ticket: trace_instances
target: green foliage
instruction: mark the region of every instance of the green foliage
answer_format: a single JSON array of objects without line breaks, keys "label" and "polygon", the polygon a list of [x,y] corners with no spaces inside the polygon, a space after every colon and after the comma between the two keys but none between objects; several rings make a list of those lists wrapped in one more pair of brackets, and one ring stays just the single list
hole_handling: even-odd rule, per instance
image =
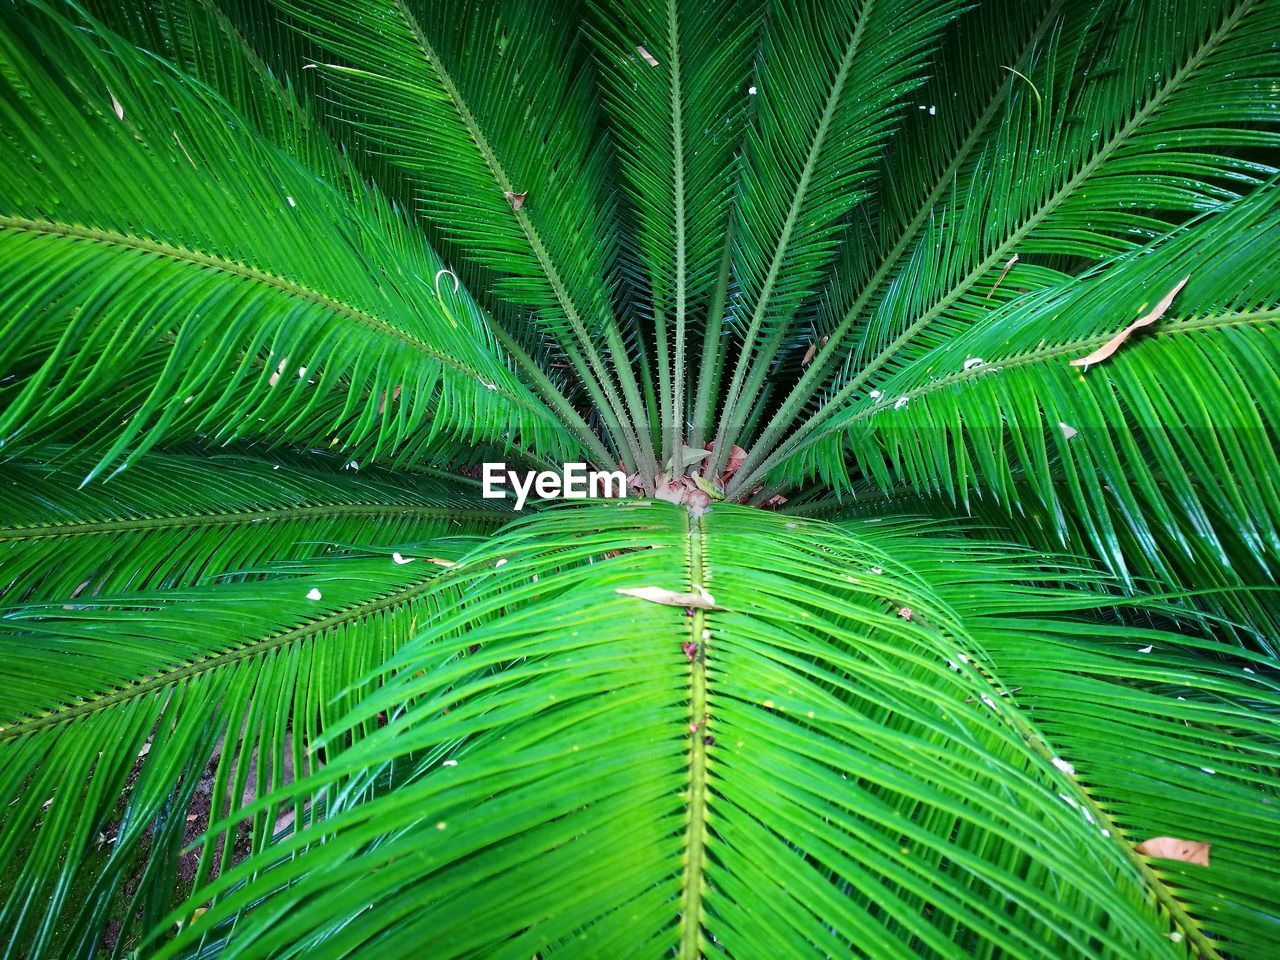
[{"label": "green foliage", "polygon": [[[1270,958],[1280,953],[1280,587],[1280,346],[1280,4],[1275,0],[831,0],[501,0],[482,4],[437,0],[16,0],[0,10],[0,843],[0,954],[6,957],[733,956]],[[630,473],[635,500],[511,511],[480,496],[477,467],[493,459],[533,468],[577,460]],[[1210,843],[1208,866],[1139,852],[1154,836]],[[1107,359],[1073,364],[1167,301]]]}]

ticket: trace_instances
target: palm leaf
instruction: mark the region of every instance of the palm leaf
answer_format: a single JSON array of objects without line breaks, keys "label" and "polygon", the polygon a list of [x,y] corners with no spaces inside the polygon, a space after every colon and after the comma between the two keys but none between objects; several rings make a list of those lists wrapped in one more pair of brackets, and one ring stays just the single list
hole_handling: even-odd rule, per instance
[{"label": "palm leaf", "polygon": [[[593,107],[583,72],[571,60],[573,36],[556,17],[513,2],[466,9],[401,2],[374,10],[346,0],[286,6],[309,36],[346,62],[316,64],[329,77],[335,99],[355,113],[367,102],[411,122],[398,125],[360,123],[360,129],[410,177],[427,211],[456,246],[459,256],[474,258],[498,275],[505,295],[530,308],[558,341],[607,418],[612,434],[627,442],[634,462],[646,455],[633,425],[643,421],[638,390],[610,303],[611,208],[603,196],[604,151],[589,139]],[[613,357],[609,365],[599,347],[602,339]],[[512,109],[512,91],[519,91],[521,109]],[[458,72],[460,62],[487,67]]]},{"label": "palm leaf", "polygon": [[[1276,744],[1256,710],[1275,710],[1276,686],[1217,645],[1074,619],[1105,600],[1085,592],[1019,585],[1073,576],[992,548],[968,550],[900,531],[856,531],[721,506],[698,523],[660,505],[553,512],[520,525],[470,555],[458,569],[464,603],[420,633],[389,665],[396,677],[367,695],[336,729],[360,729],[380,712],[410,706],[278,799],[324,796],[327,816],[221,877],[189,903],[214,901],[160,956],[225,936],[221,954],[438,950],[460,955],[578,954],[621,943],[634,955],[724,951],[747,956],[851,948],[883,955],[949,955],[955,943],[979,955],[1179,956],[1189,948],[1213,957],[1230,937],[1259,953],[1272,934],[1240,925],[1237,913],[1218,932],[1206,894],[1224,884],[1242,892],[1269,881],[1274,820],[1225,822],[1211,812],[1218,803],[1258,803],[1274,793]],[[1156,824],[1228,847],[1227,861],[1184,889],[1132,848]],[[347,779],[396,760],[437,756],[390,792],[354,796]],[[1101,732],[1076,714],[1103,687],[1112,688],[1118,753],[1089,766]],[[710,594],[692,613],[618,592],[639,587]],[[1148,780],[1126,765],[1125,752],[1162,758]],[[1150,795],[1155,782],[1177,784],[1171,799]],[[459,643],[472,643],[473,658],[456,659]],[[1162,648],[1139,655],[1142,640]]]},{"label": "palm leaf", "polygon": [[[743,346],[716,434],[717,463],[724,463],[730,442],[750,409],[779,343],[767,333],[781,330],[833,257],[841,219],[867,196],[866,186],[878,145],[892,128],[904,96],[919,83],[919,72],[941,27],[958,11],[954,3],[891,2],[831,3],[796,12],[784,4],[774,4],[762,46],[757,120],[749,130],[735,213],[734,264],[743,303],[737,311],[744,319]],[[762,334],[767,341],[756,358],[751,351]]]},{"label": "palm leaf", "polygon": [[[118,465],[160,440],[273,436],[304,444],[337,445],[360,458],[429,459],[438,440],[465,438],[478,421],[504,422],[525,443],[573,446],[563,428],[498,359],[483,318],[465,295],[431,288],[441,264],[373,194],[356,206],[240,125],[212,93],[174,75],[104,31],[84,33],[56,15],[31,13],[5,33],[5,122],[25,133],[25,144],[4,140],[5,196],[0,238],[14,264],[0,288],[6,315],[2,361],[17,377],[8,384],[0,431],[9,445],[38,429],[45,443],[87,430],[103,450],[101,463]],[[91,426],[76,418],[90,400],[103,404]],[[77,86],[62,83],[50,59],[55,51]]]},{"label": "palm leaf", "polygon": [[[881,382],[879,396],[839,417],[839,425],[807,454],[813,466],[843,472],[845,441],[884,487],[900,476],[917,490],[937,492],[963,504],[977,491],[1011,511],[1039,511],[1061,536],[1075,526],[1084,543],[1118,573],[1127,574],[1129,558],[1151,554],[1159,535],[1186,561],[1209,547],[1208,561],[1231,567],[1233,553],[1244,551],[1266,572],[1274,566],[1278,504],[1271,479],[1280,467],[1271,431],[1273,389],[1259,388],[1275,364],[1269,332],[1277,317],[1280,274],[1264,267],[1256,284],[1240,287],[1238,280],[1246,263],[1269,263],[1280,250],[1275,189],[1267,188],[1247,203],[1176,235],[1138,256],[1126,256],[1085,284],[1078,281],[1014,301],[915,363],[907,363]],[[1070,366],[1108,338],[1127,302],[1135,316],[1166,292],[1175,276],[1192,276],[1153,335],[1126,344],[1118,354],[1092,369]],[[1124,548],[1115,527],[1126,528],[1135,550]]]},{"label": "palm leaf", "polygon": [[[1045,41],[1034,40],[1023,59],[1025,80],[988,62],[1012,89],[992,101],[1001,122],[987,111],[972,120],[971,137],[953,149],[958,165],[941,168],[937,184],[909,220],[898,212],[884,222],[886,259],[872,270],[833,329],[819,371],[854,344],[836,388],[782,447],[784,454],[888,370],[915,360],[1022,291],[1047,289],[1080,272],[1081,263],[1096,263],[1136,248],[1169,228],[1162,218],[1210,210],[1274,173],[1275,166],[1253,158],[1255,146],[1276,147],[1264,86],[1273,76],[1266,53],[1278,14],[1274,4],[1245,1],[1231,4],[1148,4],[1137,7],[1076,6],[1062,15]],[[782,457],[766,457],[782,430],[824,382],[816,373],[787,399],[737,480],[744,488]],[[927,157],[955,139],[947,126],[929,127]],[[1186,29],[1165,29],[1175,21]]]},{"label": "palm leaf", "polygon": [[[794,4],[773,0],[495,0],[17,0],[0,13],[0,912],[3,957],[714,956],[1269,958],[1280,952],[1277,614],[1280,224],[1276,0],[869,0]],[[628,472],[630,501],[510,511],[477,479],[491,462],[550,467],[583,459]]]},{"label": "palm leaf", "polygon": [[[445,570],[423,556],[457,556],[458,546],[433,542],[411,552],[404,565],[390,557],[262,566],[258,581],[77,598],[77,603],[11,607],[5,612],[0,640],[4,653],[0,785],[4,806],[0,864],[8,890],[1,916],[9,934],[8,951],[38,956],[82,954],[99,938],[112,900],[145,855],[144,882],[125,894],[126,918],[138,913],[145,930],[169,907],[193,796],[203,787],[206,807],[214,818],[234,812],[320,761],[314,745],[350,704],[350,685],[374,672],[441,602],[426,587]],[[304,808],[274,803],[256,812],[247,830],[250,849],[265,846],[275,831]],[[237,836],[235,829],[206,837],[195,873],[197,879],[231,862]],[[84,902],[67,901],[72,878],[91,889]],[[95,849],[111,844],[106,861],[95,861]]]}]

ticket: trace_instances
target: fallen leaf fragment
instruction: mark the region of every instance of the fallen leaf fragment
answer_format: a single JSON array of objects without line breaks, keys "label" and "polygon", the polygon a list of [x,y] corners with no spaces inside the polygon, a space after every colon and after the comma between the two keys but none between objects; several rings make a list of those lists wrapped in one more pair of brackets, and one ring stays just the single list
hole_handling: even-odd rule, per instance
[{"label": "fallen leaf fragment", "polygon": [[1177,860],[1207,867],[1210,863],[1210,843],[1169,837],[1155,837],[1142,842],[1135,847],[1136,851],[1146,856]]},{"label": "fallen leaf fragment", "polygon": [[996,281],[983,299],[988,299],[994,294],[1001,284],[1014,264],[1018,261],[1020,255],[1014,254],[1006,263]]},{"label": "fallen leaf fragment", "polygon": [[120,120],[124,120],[124,109],[123,107],[112,92],[108,90],[113,110]]},{"label": "fallen leaf fragment", "polygon": [[643,46],[638,46],[635,48],[642,58],[652,67],[656,67],[659,65],[659,61]]},{"label": "fallen leaf fragment", "polygon": [[1075,428],[1065,423],[1060,421],[1058,425],[1061,429],[1066,440],[1070,440],[1078,434],[1078,430]]},{"label": "fallen leaf fragment", "polygon": [[806,366],[811,362],[817,351],[817,342],[811,342],[801,360],[802,366]]},{"label": "fallen leaf fragment", "polygon": [[514,211],[520,211],[524,204],[527,192],[518,192],[504,191],[504,195],[511,204]]},{"label": "fallen leaf fragment", "polygon": [[451,567],[455,565],[455,562],[438,558],[425,558],[427,562],[436,564],[445,567]]},{"label": "fallen leaf fragment", "polygon": [[1071,366],[1086,366],[1104,361],[1117,351],[1135,330],[1150,325],[1162,317],[1178,293],[1189,279],[1189,275],[1184,277],[1147,313],[1130,324],[1100,347],[1083,357],[1070,361]]},{"label": "fallen leaf fragment", "polygon": [[312,588],[307,594],[307,599],[315,601],[322,599],[322,594],[320,590],[316,588]]},{"label": "fallen leaf fragment", "polygon": [[398,552],[393,552],[393,561],[398,565],[412,563],[414,558],[407,558],[403,556]]},{"label": "fallen leaf fragment", "polygon": [[616,593],[637,598],[664,605],[705,609],[715,609],[715,600],[705,589],[698,587],[696,592],[678,592],[659,587],[647,586],[634,588],[617,588]]}]

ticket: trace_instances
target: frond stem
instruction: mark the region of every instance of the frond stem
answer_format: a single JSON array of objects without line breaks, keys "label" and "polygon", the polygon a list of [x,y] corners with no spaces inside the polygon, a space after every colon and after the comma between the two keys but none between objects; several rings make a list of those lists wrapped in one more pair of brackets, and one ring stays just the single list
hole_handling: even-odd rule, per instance
[{"label": "frond stem", "polygon": [[[677,954],[680,960],[701,960],[703,933],[707,828],[707,743],[709,720],[706,661],[708,646],[706,639],[706,611],[696,607],[690,620],[690,660],[689,779],[685,836],[684,870],[681,882],[681,900]],[[689,578],[691,590],[695,592],[704,587],[703,533],[700,518],[688,514],[687,525]]]}]

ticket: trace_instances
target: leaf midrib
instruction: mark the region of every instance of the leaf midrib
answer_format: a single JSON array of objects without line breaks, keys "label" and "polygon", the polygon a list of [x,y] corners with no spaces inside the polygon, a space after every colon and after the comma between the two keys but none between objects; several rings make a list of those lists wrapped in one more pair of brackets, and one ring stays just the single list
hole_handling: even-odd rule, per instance
[{"label": "leaf midrib", "polygon": [[352,516],[371,516],[388,515],[500,520],[506,515],[502,511],[402,503],[352,502],[352,503],[291,507],[268,507],[235,511],[111,519],[60,523],[56,522],[16,527],[0,527],[0,542],[47,539],[91,535],[124,533],[149,530],[206,527],[262,522],[272,522]]},{"label": "leaf midrib", "polygon": [[[986,363],[971,370],[952,373],[891,398],[883,399],[848,418],[848,424],[887,410],[902,397],[914,399],[951,386],[958,382],[977,378],[988,373],[1059,358],[1101,345],[1114,337],[1113,332],[1078,339],[997,361]],[[1164,338],[1190,332],[1218,329],[1227,327],[1261,325],[1280,320],[1280,309],[1209,316],[1180,322],[1173,326],[1166,326],[1151,332],[1143,339]]]},{"label": "leaf midrib", "polygon": [[[708,724],[703,722],[708,715],[706,658],[708,644],[702,639],[706,623],[706,610],[695,607],[693,616],[689,618],[689,640],[696,652],[690,661],[690,730],[689,777],[685,839],[685,860],[681,886],[677,955],[682,960],[700,960],[701,952],[707,832],[707,751],[705,739]],[[703,554],[704,541],[700,518],[687,514],[688,559],[690,588],[694,593],[704,586],[706,572]]]}]

